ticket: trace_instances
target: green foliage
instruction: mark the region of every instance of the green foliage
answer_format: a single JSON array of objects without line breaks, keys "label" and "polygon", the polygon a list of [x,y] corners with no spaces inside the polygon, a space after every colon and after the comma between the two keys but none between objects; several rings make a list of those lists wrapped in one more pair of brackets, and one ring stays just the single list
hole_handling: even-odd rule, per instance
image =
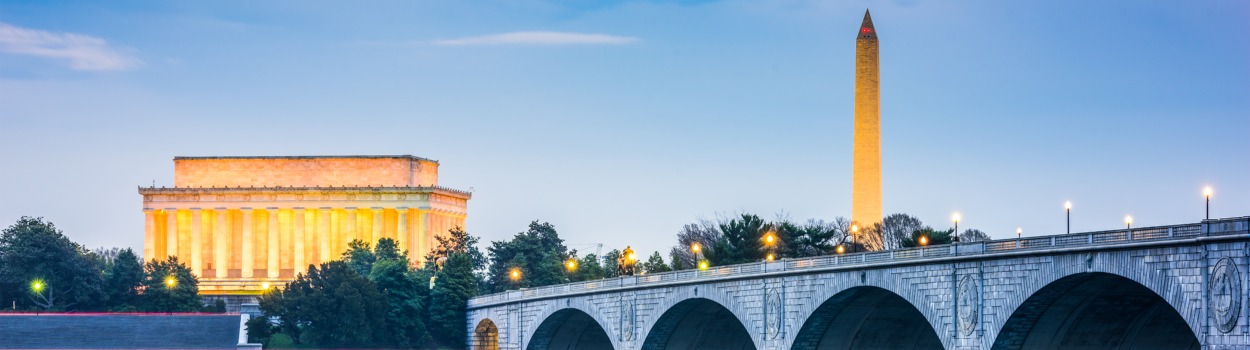
[{"label": "green foliage", "polygon": [[[103,266],[80,245],[71,241],[51,223],[39,218],[23,217],[0,233],[0,301],[15,302],[21,309],[70,310],[91,310],[101,306],[105,299],[103,273]],[[30,288],[35,280],[41,280],[43,288],[37,293]]]},{"label": "green foliage", "polygon": [[[494,241],[488,249],[490,260],[487,283],[491,292],[499,292],[518,287],[532,287],[558,284],[570,281],[563,268],[564,258],[568,256],[568,251],[552,225],[535,221],[529,225],[529,230],[517,234],[511,241]],[[512,268],[519,268],[522,273],[521,279],[515,282],[510,279],[509,273]]]},{"label": "green foliage", "polygon": [[145,278],[145,274],[143,262],[130,248],[118,252],[114,258],[110,261],[104,275],[105,290],[111,311],[137,311],[137,306],[140,301],[140,288]]},{"label": "green foliage", "polygon": [[203,308],[198,293],[198,279],[192,274],[190,269],[180,262],[176,256],[171,256],[165,260],[153,260],[144,265],[145,276],[141,283],[144,291],[140,298],[140,304],[139,309],[150,312],[192,312],[199,311]]},{"label": "green foliage", "polygon": [[765,255],[762,238],[768,226],[760,217],[752,214],[743,214],[738,218],[720,223],[719,228],[722,234],[721,239],[714,243],[713,249],[704,253],[707,258],[713,265],[719,266],[751,262],[763,260]]},{"label": "green foliage", "polygon": [[430,333],[438,344],[455,349],[462,349],[466,347],[465,336],[468,332],[466,307],[468,299],[477,295],[476,277],[474,276],[472,258],[466,254],[452,254],[447,259],[442,269],[438,272],[437,281],[431,293],[430,321],[429,325]]},{"label": "green foliage", "polygon": [[373,264],[377,259],[372,250],[370,243],[354,239],[348,243],[348,249],[342,255],[342,260],[361,276],[368,276],[372,268]]},{"label": "green foliage", "polygon": [[385,243],[388,239],[383,239],[379,244],[378,256],[387,258],[378,260],[373,266],[369,279],[373,281],[385,299],[386,305],[385,323],[387,337],[380,342],[389,347],[406,348],[421,346],[430,341],[424,318],[428,289],[421,285],[421,281],[409,269],[406,257],[390,255],[384,251]]},{"label": "green foliage", "polygon": [[802,225],[786,221],[773,224],[774,229],[780,240],[777,258],[799,258],[832,254],[836,246],[846,234],[839,224],[842,220],[831,223],[817,220],[810,220]]},{"label": "green foliage", "polygon": [[307,274],[300,274],[283,289],[270,291],[261,297],[261,307],[267,316],[276,316],[282,319],[284,332],[293,331],[297,334],[289,334],[294,339],[308,339],[317,345],[329,347],[367,347],[377,345],[386,339],[387,300],[372,281],[364,277],[343,261],[332,261],[311,268]]},{"label": "green foliage", "polygon": [[578,260],[578,265],[576,270],[571,274],[570,281],[584,281],[601,279],[605,278],[605,270],[596,255],[592,253],[589,253]]},{"label": "green foliage", "polygon": [[604,255],[603,262],[604,278],[614,278],[619,276],[620,269],[619,269],[618,265],[622,252],[617,249],[613,249]]},{"label": "green foliage", "polygon": [[645,273],[658,273],[672,271],[672,270],[665,262],[659,252],[654,252],[645,262],[641,263],[641,270]]},{"label": "green foliage", "polygon": [[267,345],[269,342],[275,330],[269,321],[267,317],[261,316],[248,319],[245,324],[249,342]]},{"label": "green foliage", "polygon": [[446,259],[449,255],[457,253],[468,254],[472,261],[474,271],[479,271],[485,268],[487,261],[483,253],[476,246],[480,239],[471,235],[458,226],[448,231],[448,235],[437,235],[434,237],[437,242],[436,247],[426,254],[425,259],[427,269],[441,259]]},{"label": "green foliage", "polygon": [[951,243],[951,239],[953,234],[954,229],[940,230],[941,231],[928,227],[914,230],[911,235],[904,238],[900,243],[902,248],[908,248],[920,246],[920,237],[927,237],[928,240],[927,245],[934,245],[947,244]]}]

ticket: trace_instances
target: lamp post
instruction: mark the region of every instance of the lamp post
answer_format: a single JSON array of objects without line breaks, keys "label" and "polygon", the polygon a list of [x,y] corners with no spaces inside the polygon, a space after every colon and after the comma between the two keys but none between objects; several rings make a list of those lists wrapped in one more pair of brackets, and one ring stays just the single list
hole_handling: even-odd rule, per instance
[{"label": "lamp post", "polygon": [[1210,200],[1213,193],[1212,187],[1206,186],[1203,191],[1204,196],[1206,201],[1206,213],[1205,217],[1208,221],[1210,218]]},{"label": "lamp post", "polygon": [[850,239],[851,251],[855,253],[855,249],[856,237],[858,233],[859,229],[858,225],[852,225],[850,229]]},{"label": "lamp post", "polygon": [[[173,276],[169,274],[164,281],[171,298],[173,297],[173,292],[177,285],[177,279]],[[172,315],[173,310],[174,306],[172,302],[171,302],[168,310],[168,314]]]},{"label": "lamp post", "polygon": [[1070,213],[1072,206],[1072,205],[1071,201],[1066,201],[1064,205],[1065,208],[1067,225],[1066,233],[1069,234],[1071,233],[1070,226]]},{"label": "lamp post", "polygon": [[1133,221],[1133,217],[1130,215],[1126,215],[1125,219],[1124,220],[1126,224],[1126,229],[1131,231],[1131,225]]},{"label": "lamp post", "polygon": [[568,272],[571,273],[575,272],[577,268],[577,260],[573,258],[570,258],[566,261],[565,266]]},{"label": "lamp post", "polygon": [[952,214],[952,219],[954,223],[954,230],[952,238],[952,242],[956,244],[959,242],[959,237],[958,224],[962,216],[957,212]]},{"label": "lamp post", "polygon": [[691,250],[694,255],[696,262],[696,266],[698,270],[705,270],[708,268],[708,264],[703,255],[702,250],[701,244],[696,242],[691,244]]},{"label": "lamp post", "polygon": [[510,269],[509,276],[510,281],[516,286],[519,282],[521,278],[522,274],[520,268],[516,267],[514,267]]},{"label": "lamp post", "polygon": [[1022,237],[1022,228],[1020,227],[1018,227],[1017,230],[1018,239],[1021,239]]},{"label": "lamp post", "polygon": [[[45,287],[46,286],[42,280],[37,279],[31,282],[31,290],[38,296],[46,301],[46,298],[43,297],[42,292]],[[40,309],[36,308],[36,315],[39,315],[39,310]],[[36,301],[36,306],[39,306]],[[15,307],[15,301],[14,303],[14,309]]]}]

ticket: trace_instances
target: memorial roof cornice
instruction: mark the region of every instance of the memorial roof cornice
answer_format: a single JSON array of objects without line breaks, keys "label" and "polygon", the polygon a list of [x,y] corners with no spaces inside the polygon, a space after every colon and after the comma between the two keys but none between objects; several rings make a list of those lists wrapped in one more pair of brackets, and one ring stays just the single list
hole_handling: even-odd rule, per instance
[{"label": "memorial roof cornice", "polygon": [[241,159],[251,160],[254,159],[390,159],[394,158],[399,159],[409,159],[433,162],[434,163],[440,163],[436,160],[410,155],[320,155],[318,156],[175,156],[174,161],[185,160],[218,160]]},{"label": "memorial roof cornice", "polygon": [[383,187],[154,187],[147,187],[139,186],[138,191],[140,195],[159,194],[234,194],[267,193],[365,193],[373,194],[398,193],[436,193],[464,199],[471,199],[472,192],[439,186],[405,186]]}]

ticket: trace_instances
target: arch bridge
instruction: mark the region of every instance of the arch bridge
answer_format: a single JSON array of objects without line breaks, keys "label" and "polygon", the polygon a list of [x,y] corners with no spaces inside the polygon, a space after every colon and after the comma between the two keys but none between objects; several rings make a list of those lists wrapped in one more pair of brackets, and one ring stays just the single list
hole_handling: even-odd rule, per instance
[{"label": "arch bridge", "polygon": [[1250,349],[1250,317],[1246,276],[1250,251],[1250,216],[1189,224],[1001,240],[765,262],[574,283],[498,293],[474,298],[468,303],[468,343],[472,349],[742,349]]}]

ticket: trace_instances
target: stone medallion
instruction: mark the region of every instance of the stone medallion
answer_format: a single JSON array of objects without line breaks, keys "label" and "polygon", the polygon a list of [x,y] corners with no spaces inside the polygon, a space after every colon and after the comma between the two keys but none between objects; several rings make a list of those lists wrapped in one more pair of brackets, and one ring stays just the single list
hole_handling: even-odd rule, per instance
[{"label": "stone medallion", "polygon": [[957,306],[958,308],[958,324],[960,332],[966,336],[971,335],[975,329],[978,318],[978,307],[979,295],[977,286],[975,281],[971,275],[965,275],[958,284]]},{"label": "stone medallion", "polygon": [[780,292],[776,289],[771,289],[766,293],[765,306],[766,337],[769,339],[774,339],[778,337],[781,332],[781,328],[783,317],[783,307]]},{"label": "stone medallion", "polygon": [[1210,280],[1210,307],[1213,319],[1220,332],[1225,333],[1231,332],[1237,324],[1241,303],[1241,289],[1240,274],[1231,258],[1226,257],[1219,260],[1211,271]]},{"label": "stone medallion", "polygon": [[619,303],[619,307],[620,333],[619,340],[624,341],[628,341],[633,339],[636,325],[635,318],[635,306],[633,300],[622,297]]}]

